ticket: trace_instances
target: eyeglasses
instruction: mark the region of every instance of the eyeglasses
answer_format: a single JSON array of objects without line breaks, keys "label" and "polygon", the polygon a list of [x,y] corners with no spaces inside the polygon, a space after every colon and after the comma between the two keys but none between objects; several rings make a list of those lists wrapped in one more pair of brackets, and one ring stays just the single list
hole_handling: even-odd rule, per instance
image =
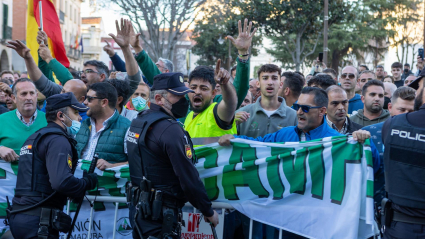
[{"label": "eyeglasses", "polygon": [[94,99],[102,99],[104,98],[96,97],[86,96],[86,98],[89,103]]},{"label": "eyeglasses", "polygon": [[87,69],[79,72],[80,74],[84,73],[87,74],[92,73],[96,73],[100,74],[100,73],[95,71],[91,69]]},{"label": "eyeglasses", "polygon": [[323,108],[320,106],[314,106],[302,105],[294,103],[293,106],[294,110],[298,111],[301,108],[303,112],[308,113],[310,110],[311,109]]},{"label": "eyeglasses", "polygon": [[341,75],[342,80],[343,79],[347,78],[347,74],[348,76],[348,78],[352,80],[353,79],[355,79],[355,75],[353,74],[349,74],[345,73]]}]

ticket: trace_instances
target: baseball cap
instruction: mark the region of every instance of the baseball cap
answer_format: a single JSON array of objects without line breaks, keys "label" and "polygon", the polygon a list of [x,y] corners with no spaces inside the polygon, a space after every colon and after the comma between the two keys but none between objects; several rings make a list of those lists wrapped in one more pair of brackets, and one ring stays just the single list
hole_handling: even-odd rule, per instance
[{"label": "baseball cap", "polygon": [[184,95],[188,93],[194,93],[194,91],[186,87],[184,83],[183,77],[184,77],[182,73],[164,73],[155,76],[154,79],[153,85],[151,89],[152,91],[159,90],[164,90],[164,89],[171,93],[175,95]]},{"label": "baseball cap", "polygon": [[66,93],[58,94],[51,96],[45,100],[47,101],[46,105],[46,111],[50,111],[59,109],[68,106],[81,112],[86,112],[89,108],[83,104],[78,102],[78,101],[72,92],[68,92]]}]

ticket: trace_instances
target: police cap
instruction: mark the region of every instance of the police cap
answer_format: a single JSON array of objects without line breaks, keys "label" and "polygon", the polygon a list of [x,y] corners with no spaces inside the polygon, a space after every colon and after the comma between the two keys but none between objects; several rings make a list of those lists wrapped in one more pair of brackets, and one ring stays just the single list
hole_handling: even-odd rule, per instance
[{"label": "police cap", "polygon": [[89,108],[83,104],[78,102],[78,101],[72,92],[68,92],[66,93],[58,94],[51,96],[45,100],[47,101],[46,105],[46,111],[50,111],[59,109],[64,107],[68,107],[68,106],[81,112],[86,112]]},{"label": "police cap", "polygon": [[151,89],[152,91],[159,90],[164,90],[164,89],[171,93],[175,95],[184,95],[188,93],[194,93],[194,91],[189,89],[185,86],[182,73],[164,73],[155,76],[153,85]]}]

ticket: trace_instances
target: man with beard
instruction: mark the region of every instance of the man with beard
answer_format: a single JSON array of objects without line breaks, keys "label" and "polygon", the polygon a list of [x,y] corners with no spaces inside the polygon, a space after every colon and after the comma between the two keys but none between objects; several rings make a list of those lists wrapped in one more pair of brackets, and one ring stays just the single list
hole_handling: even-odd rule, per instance
[{"label": "man with beard", "polygon": [[347,115],[348,107],[348,100],[346,92],[339,86],[331,86],[326,90],[329,100],[327,109],[326,120],[330,127],[342,134],[352,134],[353,132],[362,128],[362,126],[358,124],[351,121]]},{"label": "man with beard", "polygon": [[100,170],[126,164],[128,160],[127,155],[124,150],[124,141],[126,132],[132,122],[120,114],[116,109],[116,105],[118,96],[116,90],[112,84],[105,82],[90,84],[84,104],[90,107],[86,115],[90,117],[83,121],[80,129],[76,135],[76,139],[77,143],[76,148],[80,159],[91,161],[95,153],[100,156],[96,166]]},{"label": "man with beard", "polygon": [[375,75],[376,75],[376,79],[380,80],[382,81],[384,77],[384,67],[382,65],[378,65],[376,68]]},{"label": "man with beard", "polygon": [[358,83],[358,74],[357,69],[353,66],[346,66],[342,71],[342,73],[339,80],[340,83],[342,88],[346,91],[347,95],[347,97],[349,100],[348,115],[352,115],[356,113],[356,112],[364,107],[362,100],[361,102],[361,97],[360,95],[355,93],[356,87]]},{"label": "man with beard", "polygon": [[350,117],[352,121],[359,124],[363,126],[367,126],[373,124],[383,122],[388,119],[390,115],[388,111],[383,109],[384,101],[384,95],[385,91],[384,86],[382,82],[378,80],[371,80],[363,86],[361,99],[364,104],[364,109],[359,110],[357,114]]},{"label": "man with beard", "polygon": [[264,64],[258,71],[258,80],[257,87],[260,88],[261,95],[256,102],[240,109],[236,112],[246,112],[249,116],[246,122],[244,122],[238,125],[238,134],[249,136],[254,138],[278,131],[282,128],[289,126],[295,126],[297,123],[296,111],[287,106],[284,98],[278,96],[279,87],[282,87],[283,83],[280,78],[281,73],[281,69],[277,66],[273,64]]},{"label": "man with beard", "polygon": [[[236,125],[234,121],[234,115],[237,105],[237,100],[235,88],[229,81],[230,77],[230,73],[221,67],[221,60],[218,59],[215,71],[211,67],[199,66],[189,74],[189,87],[195,93],[189,93],[190,105],[192,110],[187,116],[184,124],[191,137],[195,147],[213,142],[217,142],[219,136],[230,133],[237,134]],[[223,100],[218,104],[213,101],[216,93],[215,84],[220,79]]]},{"label": "man with beard", "polygon": [[[420,105],[417,111],[395,116],[387,120],[382,127],[382,139],[385,149],[384,155],[385,175],[385,189],[389,200],[385,203],[384,218],[389,218],[384,223],[386,226],[383,238],[421,238],[425,237],[425,231],[423,230],[425,222],[425,192],[424,177],[425,173],[423,160],[425,157],[425,108],[423,96],[423,82],[421,82],[421,86],[415,100],[415,105]],[[422,69],[421,77],[417,79],[422,81]],[[391,214],[391,217],[386,216]]]},{"label": "man with beard", "polygon": [[[374,187],[374,191],[375,193],[374,198],[375,202],[380,202],[385,195],[384,186],[385,181],[384,174],[383,156],[384,152],[384,148],[382,142],[382,129],[384,122],[371,125],[361,128],[370,132],[371,134],[371,138],[376,146],[380,154],[381,163],[380,170],[375,174]],[[410,112],[413,112],[414,106],[415,94],[415,90],[409,87],[403,87],[397,88],[393,95],[392,93],[391,101],[388,105],[390,115],[393,116]],[[392,84],[391,82],[386,84]]]}]

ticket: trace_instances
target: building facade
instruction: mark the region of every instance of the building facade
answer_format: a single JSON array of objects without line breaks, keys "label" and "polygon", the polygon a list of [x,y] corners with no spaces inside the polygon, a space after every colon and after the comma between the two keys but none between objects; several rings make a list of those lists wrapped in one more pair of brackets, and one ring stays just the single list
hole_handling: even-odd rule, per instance
[{"label": "building facade", "polygon": [[82,23],[81,28],[82,36],[83,54],[82,52],[83,61],[94,60],[101,60],[102,48],[102,37],[106,36],[103,21],[101,17],[82,17]]},{"label": "building facade", "polygon": [[12,50],[6,47],[7,41],[12,39],[13,14],[13,0],[1,0],[0,21],[0,27],[1,25],[0,34],[0,71],[7,70],[12,70]]}]

